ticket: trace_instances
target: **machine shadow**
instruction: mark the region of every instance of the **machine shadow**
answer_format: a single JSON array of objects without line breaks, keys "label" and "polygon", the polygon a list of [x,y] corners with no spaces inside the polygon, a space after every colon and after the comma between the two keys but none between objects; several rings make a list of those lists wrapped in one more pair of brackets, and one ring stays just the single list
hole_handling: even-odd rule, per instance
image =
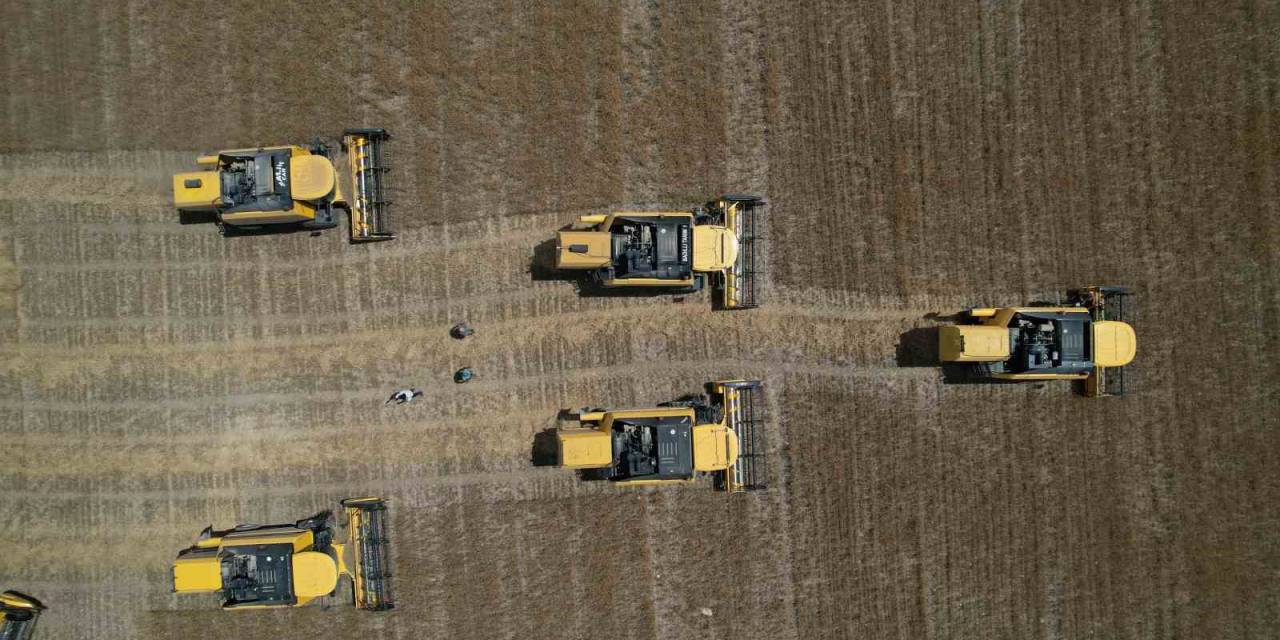
[{"label": "machine shadow", "polygon": [[934,327],[917,327],[900,334],[895,356],[897,367],[938,367],[942,364],[938,356],[938,329]]},{"label": "machine shadow", "polygon": [[982,376],[978,368],[968,363],[943,363],[941,366],[944,384],[966,384],[999,385],[1018,384],[1015,382]]},{"label": "machine shadow", "polygon": [[571,271],[556,270],[555,266],[556,250],[556,238],[552,237],[538,244],[534,248],[529,267],[530,276],[533,281],[561,281],[576,282],[582,279],[579,274]]},{"label": "machine shadow", "polygon": [[179,210],[178,215],[179,225],[217,224],[217,213],[213,211],[199,211]]},{"label": "machine shadow", "polygon": [[536,434],[533,441],[530,458],[533,465],[537,467],[552,466],[558,466],[559,448],[556,428],[547,428]]}]

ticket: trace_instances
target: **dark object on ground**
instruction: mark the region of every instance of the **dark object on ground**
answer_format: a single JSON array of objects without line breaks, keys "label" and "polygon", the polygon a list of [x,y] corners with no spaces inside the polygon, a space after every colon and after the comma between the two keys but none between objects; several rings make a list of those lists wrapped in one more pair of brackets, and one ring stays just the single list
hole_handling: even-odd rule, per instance
[{"label": "dark object on ground", "polygon": [[474,334],[474,330],[466,321],[455,325],[451,328],[450,333],[451,337],[461,340]]},{"label": "dark object on ground", "polygon": [[454,381],[459,384],[468,382],[474,377],[474,373],[470,367],[463,367],[454,373]]}]

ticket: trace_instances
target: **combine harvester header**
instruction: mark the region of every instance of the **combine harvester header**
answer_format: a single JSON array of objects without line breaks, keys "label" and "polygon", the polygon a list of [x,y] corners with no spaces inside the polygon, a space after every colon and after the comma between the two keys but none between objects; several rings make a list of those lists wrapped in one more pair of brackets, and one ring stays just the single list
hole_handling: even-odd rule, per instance
[{"label": "combine harvester header", "polygon": [[763,215],[764,201],[758,197],[727,195],[709,205],[711,212],[719,212],[724,225],[734,236],[737,246],[737,256],[731,267],[722,272],[717,287],[720,292],[720,305],[726,309],[746,309],[758,307],[757,280],[762,264],[757,245],[760,240],[759,231],[759,216]]},{"label": "combine harvester header", "polygon": [[391,203],[387,198],[387,178],[391,170],[386,162],[384,144],[391,136],[383,129],[349,129],[344,132],[342,146],[347,155],[353,197],[348,208],[351,226],[350,235],[352,243],[395,239],[395,235],[389,231],[389,220],[388,209]]}]

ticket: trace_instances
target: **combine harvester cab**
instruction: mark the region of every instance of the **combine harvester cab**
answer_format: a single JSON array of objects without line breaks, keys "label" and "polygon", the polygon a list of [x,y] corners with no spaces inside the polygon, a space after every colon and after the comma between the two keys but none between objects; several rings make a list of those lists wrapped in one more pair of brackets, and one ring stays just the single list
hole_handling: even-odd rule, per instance
[{"label": "combine harvester cab", "polygon": [[1124,309],[1123,298],[1129,294],[1125,288],[1095,286],[1069,292],[1069,303],[1021,307],[970,309],[965,315],[966,324],[942,327],[939,331],[939,357],[944,364],[957,363],[976,377],[1004,381],[1073,380],[1082,382],[1084,395],[1091,397],[1121,395],[1125,392],[1124,367],[1136,356],[1136,336],[1132,326],[1123,321]]},{"label": "combine harvester cab", "polygon": [[389,231],[387,185],[389,169],[386,164],[384,144],[390,137],[383,129],[350,129],[343,134],[342,147],[346,154],[346,181],[333,161],[330,148],[321,142],[306,146],[290,145],[229,150],[196,158],[202,170],[177,174],[173,177],[174,205],[181,213],[216,222],[225,236],[297,231],[317,231],[338,226],[336,209],[347,210],[350,221],[350,241],[354,243],[387,240],[396,237]]},{"label": "combine harvester cab", "polygon": [[172,567],[175,593],[219,593],[223,599],[222,608],[233,610],[302,606],[317,598],[334,594],[340,578],[345,575],[351,579],[355,607],[364,610],[381,611],[393,608],[385,500],[376,498],[359,498],[342,501],[348,538],[344,543],[335,540],[331,512],[325,511],[291,524],[269,525],[241,525],[221,532],[206,527],[194,545],[180,552]]},{"label": "combine harvester cab", "polygon": [[763,392],[760,381],[731,380],[711,383],[709,394],[668,403],[648,409],[598,410],[579,412],[579,426],[560,430],[557,434],[560,466],[583,471],[587,477],[605,479],[624,485],[659,485],[691,482],[701,475],[714,475],[716,488],[732,493],[765,489],[767,485],[765,426]]},{"label": "combine harvester cab", "polygon": [[764,261],[759,250],[760,239],[758,231],[765,201],[758,197],[728,195],[691,211],[633,211],[581,216],[572,228],[558,232],[556,244],[556,269],[586,271],[592,286],[610,289],[651,290],[672,293],[689,293],[701,290],[709,280],[717,291],[716,306],[721,309],[749,309],[759,305],[757,280]]},{"label": "combine harvester cab", "polygon": [[0,640],[30,640],[33,636],[36,625],[41,614],[46,608],[42,603],[33,597],[14,591],[6,591],[0,594]]}]

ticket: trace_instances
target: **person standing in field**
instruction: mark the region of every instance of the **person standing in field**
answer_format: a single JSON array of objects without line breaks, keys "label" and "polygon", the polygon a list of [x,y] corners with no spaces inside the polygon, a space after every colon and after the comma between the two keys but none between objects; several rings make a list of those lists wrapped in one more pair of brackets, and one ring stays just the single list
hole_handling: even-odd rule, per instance
[{"label": "person standing in field", "polygon": [[450,334],[453,338],[461,340],[473,334],[474,330],[467,322],[462,322],[453,326],[450,331]]},{"label": "person standing in field", "polygon": [[423,392],[414,388],[408,388],[394,392],[383,405],[394,402],[399,405],[411,402],[414,398],[422,396]]}]

